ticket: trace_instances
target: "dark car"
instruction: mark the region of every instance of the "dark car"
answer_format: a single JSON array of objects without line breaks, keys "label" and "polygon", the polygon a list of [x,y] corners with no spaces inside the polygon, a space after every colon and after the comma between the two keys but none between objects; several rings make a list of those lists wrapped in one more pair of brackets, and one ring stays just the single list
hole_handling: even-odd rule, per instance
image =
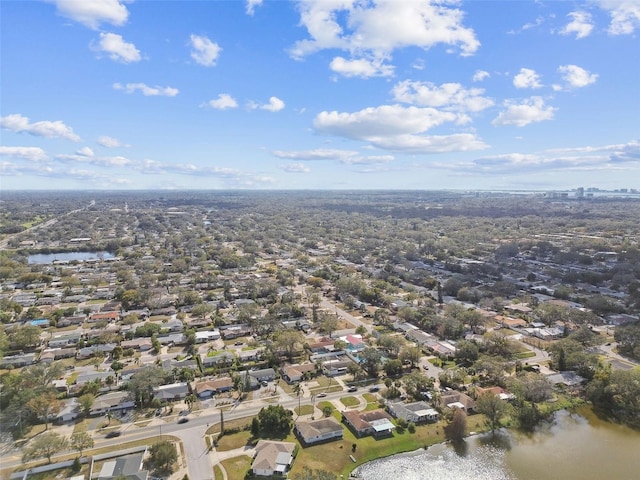
[{"label": "dark car", "polygon": [[189,422],[189,418],[185,417],[181,417],[178,421],[177,423],[182,424]]},{"label": "dark car", "polygon": [[375,393],[373,392],[377,392],[381,389],[377,386],[373,386],[369,388],[369,392]]},{"label": "dark car", "polygon": [[105,437],[106,438],[113,438],[118,437],[120,436],[122,432],[118,430],[114,430],[109,432],[108,432]]}]

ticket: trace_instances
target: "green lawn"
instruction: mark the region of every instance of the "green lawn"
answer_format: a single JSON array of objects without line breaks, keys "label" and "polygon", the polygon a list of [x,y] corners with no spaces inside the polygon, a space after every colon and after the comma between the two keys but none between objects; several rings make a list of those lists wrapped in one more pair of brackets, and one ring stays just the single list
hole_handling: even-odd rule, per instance
[{"label": "green lawn", "polygon": [[347,407],[351,407],[356,406],[360,404],[360,402],[356,397],[352,396],[347,396],[345,397],[341,397],[340,399],[341,403]]},{"label": "green lawn", "polygon": [[306,405],[301,405],[299,410],[298,407],[294,407],[294,412],[298,415],[308,415],[313,414],[314,410],[313,406],[308,404]]},{"label": "green lawn", "polygon": [[215,450],[222,451],[226,451],[235,449],[243,447],[249,443],[252,437],[251,433],[248,431],[242,431],[229,435],[225,435],[218,440],[218,445]]},{"label": "green lawn", "polygon": [[250,457],[242,455],[244,456],[235,457],[225,460],[221,462],[223,467],[227,473],[228,480],[244,480],[246,475],[250,468],[252,459]]}]

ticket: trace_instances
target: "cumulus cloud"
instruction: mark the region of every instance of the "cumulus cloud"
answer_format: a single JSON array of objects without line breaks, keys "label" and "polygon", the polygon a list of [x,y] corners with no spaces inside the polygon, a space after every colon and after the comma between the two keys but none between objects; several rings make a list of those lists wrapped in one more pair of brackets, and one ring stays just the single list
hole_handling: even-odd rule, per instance
[{"label": "cumulus cloud", "polygon": [[238,107],[238,103],[231,95],[224,93],[220,93],[216,99],[211,100],[203,105],[204,106],[220,110],[224,110]]},{"label": "cumulus cloud", "polygon": [[191,57],[197,63],[204,66],[216,66],[216,61],[222,49],[217,43],[213,42],[205,36],[201,36],[193,34],[190,37],[190,44],[192,48]]},{"label": "cumulus cloud", "polygon": [[247,15],[253,16],[254,14],[255,7],[262,5],[263,0],[247,0],[246,3],[246,11]]},{"label": "cumulus cloud", "polygon": [[578,66],[574,65],[565,65],[558,67],[558,71],[569,88],[581,88],[589,85],[595,83],[598,77],[598,74],[593,74]]},{"label": "cumulus cloud", "polygon": [[255,102],[249,102],[247,106],[250,110],[259,109],[265,110],[273,112],[277,112],[283,110],[285,107],[285,103],[280,99],[278,97],[272,96],[267,104],[259,104]]},{"label": "cumulus cloud", "polygon": [[124,146],[118,139],[112,137],[106,136],[102,136],[98,138],[97,143],[102,146],[104,147],[111,148],[115,148],[119,147]]},{"label": "cumulus cloud", "polygon": [[74,133],[72,128],[66,125],[61,121],[41,121],[33,123],[29,123],[29,118],[18,114],[11,114],[4,117],[0,118],[0,127],[19,133],[27,133],[36,136],[40,136],[50,138],[61,138],[73,141],[80,141],[80,137]]},{"label": "cumulus cloud", "polygon": [[492,122],[493,125],[514,125],[520,127],[526,126],[531,123],[539,122],[552,119],[556,109],[550,106],[545,105],[544,98],[535,96],[525,100],[521,103],[515,103],[511,101],[505,102],[506,110],[502,111]]},{"label": "cumulus cloud", "polygon": [[594,27],[591,15],[589,13],[582,11],[577,11],[567,14],[572,20],[559,32],[563,35],[568,35],[575,34],[577,39],[585,38],[590,35]]},{"label": "cumulus cloud", "polygon": [[442,164],[438,167],[455,170],[464,169],[472,173],[481,174],[519,174],[526,172],[542,170],[546,172],[555,171],[577,171],[610,170],[620,163],[635,164],[640,165],[640,142],[633,141],[626,144],[619,144],[594,147],[582,147],[558,149],[552,149],[531,153],[522,153],[518,152],[482,157],[475,159],[470,162]]},{"label": "cumulus cloud", "polygon": [[471,79],[475,82],[479,82],[485,80],[485,79],[490,77],[490,73],[486,71],[482,70],[476,70],[476,71]]},{"label": "cumulus cloud", "polygon": [[141,60],[140,52],[133,43],[128,43],[124,41],[122,36],[111,33],[100,33],[100,40],[97,46],[94,47],[94,50],[101,52],[107,53],[110,59],[116,61],[124,63],[130,63],[137,62]]},{"label": "cumulus cloud", "polygon": [[492,106],[494,104],[493,100],[483,96],[484,90],[479,88],[465,89],[460,83],[447,83],[437,86],[430,82],[406,81],[400,82],[393,87],[392,92],[396,101],[426,107],[437,107],[452,111],[461,111],[478,112]]},{"label": "cumulus cloud", "polygon": [[139,91],[145,96],[164,96],[173,97],[180,93],[178,89],[172,87],[148,86],[143,83],[130,83],[123,85],[119,83],[115,83],[112,87],[116,90],[121,90],[129,94]]},{"label": "cumulus cloud", "polygon": [[296,162],[296,163],[280,165],[279,168],[289,173],[307,173],[311,172],[311,169],[306,165],[300,162]]},{"label": "cumulus cloud", "polygon": [[369,142],[372,146],[386,150],[423,153],[472,150],[487,147],[484,143],[473,134],[457,134],[445,136],[428,136],[422,135],[432,128],[448,122],[460,122],[461,117],[459,113],[443,111],[438,109],[412,106],[406,107],[399,105],[385,105],[377,107],[371,107],[352,113],[332,111],[323,111],[314,118],[314,128],[320,133]]},{"label": "cumulus cloud", "polygon": [[94,155],[94,153],[92,149],[88,147],[83,147],[76,152],[77,155],[88,157],[93,157]]},{"label": "cumulus cloud", "polygon": [[608,33],[612,35],[630,35],[634,33],[637,28],[640,28],[640,3],[636,0],[598,0],[600,7],[609,12],[611,19],[608,29]]},{"label": "cumulus cloud", "polygon": [[513,77],[513,85],[517,88],[522,89],[526,88],[530,88],[534,89],[542,87],[540,81],[540,77],[534,70],[526,68],[521,68],[519,73]]},{"label": "cumulus cloud", "polygon": [[309,38],[296,42],[290,50],[292,57],[298,59],[324,49],[339,49],[355,53],[359,56],[365,53],[374,58],[385,58],[396,49],[413,46],[428,49],[438,44],[442,44],[459,47],[462,55],[472,55],[480,46],[473,29],[465,27],[462,22],[465,13],[445,2],[399,2],[395,0],[379,0],[364,2],[353,0],[332,1],[320,0],[305,0],[298,2],[301,23],[307,30]]},{"label": "cumulus cloud", "polygon": [[118,26],[125,24],[128,18],[129,13],[124,4],[128,0],[46,0],[56,4],[57,10],[60,15],[78,22],[90,28],[95,30],[103,23],[107,23]]},{"label": "cumulus cloud", "polygon": [[333,59],[330,64],[330,69],[335,72],[346,77],[358,77],[362,78],[379,77],[388,77],[393,75],[394,71],[394,67],[383,63],[382,59],[368,60],[364,58],[349,60],[339,56]]},{"label": "cumulus cloud", "polygon": [[5,146],[0,146],[0,156],[18,159],[28,160],[34,162],[42,162],[48,159],[47,155],[43,149],[38,147]]}]

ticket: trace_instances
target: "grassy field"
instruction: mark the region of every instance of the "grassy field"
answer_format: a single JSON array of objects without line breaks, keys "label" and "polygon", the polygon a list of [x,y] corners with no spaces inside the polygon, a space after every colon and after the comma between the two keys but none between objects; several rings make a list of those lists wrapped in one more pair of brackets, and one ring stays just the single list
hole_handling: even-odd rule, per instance
[{"label": "grassy field", "polygon": [[223,467],[227,473],[228,480],[244,480],[245,477],[250,468],[252,459],[247,456],[242,456],[238,457],[234,457],[226,460],[221,461]]},{"label": "grassy field", "polygon": [[360,402],[356,397],[352,396],[348,396],[340,398],[341,403],[347,407],[351,407],[356,406],[360,404]]},{"label": "grassy field", "polygon": [[242,431],[237,433],[229,435],[225,435],[218,440],[218,445],[216,448],[217,451],[227,451],[243,447],[249,443],[252,437],[251,433],[248,431]]}]

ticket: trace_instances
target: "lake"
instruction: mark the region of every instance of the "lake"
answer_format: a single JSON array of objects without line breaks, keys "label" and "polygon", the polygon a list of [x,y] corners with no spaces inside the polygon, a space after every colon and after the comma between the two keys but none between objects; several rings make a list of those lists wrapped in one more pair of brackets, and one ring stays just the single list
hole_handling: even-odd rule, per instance
[{"label": "lake", "polygon": [[449,444],[434,445],[426,450],[380,459],[362,466],[356,471],[363,480],[387,480],[392,477],[404,480],[559,480],[600,480],[604,479],[627,480],[636,480],[640,478],[640,432],[600,420],[587,409],[582,409],[579,415],[564,411],[556,413],[554,422],[540,429],[532,435],[501,431],[492,439],[489,433],[468,438],[462,447],[455,449]]},{"label": "lake", "polygon": [[81,261],[104,259],[110,259],[115,257],[115,255],[106,251],[99,252],[68,252],[44,254],[33,254],[28,256],[28,264],[51,264],[55,261]]}]

